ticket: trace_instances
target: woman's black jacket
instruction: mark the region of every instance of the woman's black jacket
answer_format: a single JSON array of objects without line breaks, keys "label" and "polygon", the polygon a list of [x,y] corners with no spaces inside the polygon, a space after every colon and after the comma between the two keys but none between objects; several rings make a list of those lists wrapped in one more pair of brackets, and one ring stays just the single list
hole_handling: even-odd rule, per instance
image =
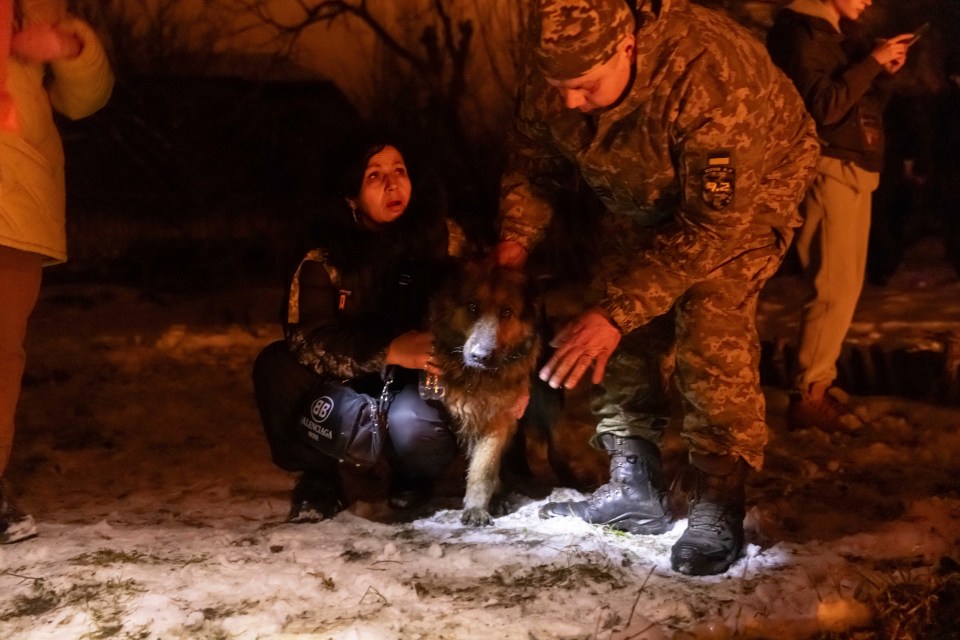
[{"label": "woman's black jacket", "polygon": [[840,33],[825,19],[784,8],[778,12],[774,24],[767,34],[767,46],[773,60],[794,82],[816,124],[823,145],[822,155],[851,161],[867,170],[878,171],[882,170],[884,142],[882,115],[886,98],[875,81],[883,69],[860,40]]},{"label": "woman's black jacket", "polygon": [[387,347],[393,339],[408,330],[424,330],[430,295],[439,285],[446,272],[448,260],[449,234],[446,221],[441,216],[408,210],[401,218],[375,231],[369,230],[351,217],[350,211],[338,211],[324,228],[322,246],[306,254],[291,281],[284,325],[287,342],[299,361],[319,374],[344,381],[369,373],[383,373]]}]

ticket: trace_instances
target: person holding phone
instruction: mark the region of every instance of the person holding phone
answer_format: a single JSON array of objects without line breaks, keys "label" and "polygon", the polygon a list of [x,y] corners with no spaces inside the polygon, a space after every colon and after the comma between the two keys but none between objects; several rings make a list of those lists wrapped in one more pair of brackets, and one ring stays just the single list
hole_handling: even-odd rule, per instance
[{"label": "person holding phone", "polygon": [[773,60],[792,79],[816,123],[823,146],[815,177],[802,206],[805,221],[794,241],[799,260],[813,286],[802,312],[797,371],[788,414],[788,427],[839,430],[855,418],[832,389],[837,373],[836,365],[859,298],[865,275],[873,190],[877,189],[884,151],[883,111],[887,96],[881,80],[903,69],[914,34],[904,33],[888,39],[869,42],[857,36],[857,22],[873,0],[795,0],[779,11],[765,41]]},{"label": "person holding phone", "polygon": [[928,31],[930,27],[930,23],[928,22],[922,25],[911,34],[912,37],[908,40],[907,45],[909,47],[911,47],[919,41],[924,34]]}]

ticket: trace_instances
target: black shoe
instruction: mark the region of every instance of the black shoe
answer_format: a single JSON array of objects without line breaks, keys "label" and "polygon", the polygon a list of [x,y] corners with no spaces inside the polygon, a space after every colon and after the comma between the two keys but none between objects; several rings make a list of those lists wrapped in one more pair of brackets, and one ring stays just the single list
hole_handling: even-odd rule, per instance
[{"label": "black shoe", "polygon": [[[740,458],[701,456],[696,471],[696,490],[690,505],[687,529],[673,546],[671,553],[671,564],[674,570],[680,573],[697,576],[714,575],[726,572],[740,555],[744,541],[745,491],[746,463]],[[690,456],[694,461],[698,464],[696,456]]]},{"label": "black shoe", "polygon": [[291,523],[310,523],[332,518],[345,509],[346,500],[343,491],[339,473],[311,471],[306,471],[298,479],[293,490],[291,502],[291,509],[287,519]]},{"label": "black shoe", "polygon": [[636,534],[653,535],[665,533],[671,527],[672,517],[667,506],[666,496],[662,488],[661,455],[658,447],[646,439],[635,437],[624,437],[605,434],[600,437],[600,442],[611,455],[610,482],[600,487],[586,501],[546,503],[540,510],[540,517],[575,516],[589,523],[609,525],[616,529]]},{"label": "black shoe", "polygon": [[24,513],[11,501],[9,494],[2,479],[0,479],[0,544],[8,544],[22,541],[37,536],[37,530],[35,522],[32,516]]},{"label": "black shoe", "polygon": [[396,472],[390,475],[389,491],[387,501],[389,506],[396,510],[414,510],[424,506],[429,501],[433,494],[434,482],[432,478],[412,478]]}]

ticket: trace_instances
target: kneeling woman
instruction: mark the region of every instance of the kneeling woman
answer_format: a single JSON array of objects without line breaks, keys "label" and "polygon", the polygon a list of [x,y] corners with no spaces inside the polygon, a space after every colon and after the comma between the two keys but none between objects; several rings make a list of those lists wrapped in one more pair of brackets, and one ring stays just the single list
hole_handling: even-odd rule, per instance
[{"label": "kneeling woman", "polygon": [[392,377],[384,452],[391,469],[388,503],[394,508],[413,507],[427,499],[434,479],[444,471],[457,453],[457,442],[447,423],[448,417],[438,402],[422,400],[417,389],[420,370],[438,373],[430,360],[433,335],[424,329],[429,296],[441,282],[450,253],[456,253],[458,233],[452,233],[445,218],[431,207],[417,205],[404,157],[397,146],[383,142],[359,148],[340,181],[344,205],[323,221],[324,246],[307,252],[291,281],[284,325],[285,340],[268,345],[257,358],[253,374],[257,401],[274,463],[286,470],[303,472],[295,485],[289,521],[300,522],[327,519],[344,509],[347,503],[336,459],[311,446],[304,417],[319,385],[340,384],[378,399],[387,376]]}]

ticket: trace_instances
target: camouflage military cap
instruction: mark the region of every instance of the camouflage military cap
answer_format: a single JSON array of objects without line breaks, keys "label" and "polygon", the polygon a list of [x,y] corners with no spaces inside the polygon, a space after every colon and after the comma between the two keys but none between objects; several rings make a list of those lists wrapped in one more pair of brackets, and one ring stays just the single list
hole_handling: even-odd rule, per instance
[{"label": "camouflage military cap", "polygon": [[538,0],[536,19],[539,23],[539,36],[535,44],[535,57],[545,77],[556,79],[568,79],[580,77],[594,67],[611,59],[623,38],[634,32],[634,18],[625,0]]}]

